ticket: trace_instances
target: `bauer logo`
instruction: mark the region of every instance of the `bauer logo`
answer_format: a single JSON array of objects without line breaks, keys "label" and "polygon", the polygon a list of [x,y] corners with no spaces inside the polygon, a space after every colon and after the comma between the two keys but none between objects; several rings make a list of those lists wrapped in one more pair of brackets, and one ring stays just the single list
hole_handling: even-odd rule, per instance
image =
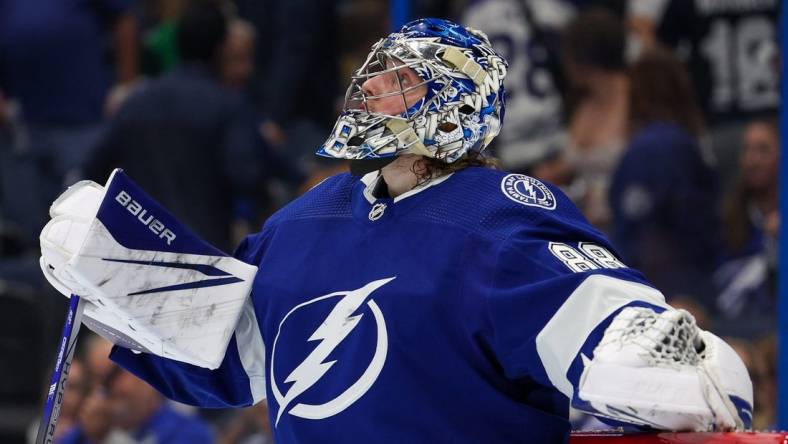
[{"label": "bauer logo", "polygon": [[172,244],[177,236],[159,220],[154,217],[147,209],[143,208],[141,204],[135,200],[125,191],[121,190],[114,199],[119,203],[141,223],[147,227],[152,232],[160,238],[165,239],[168,245]]},{"label": "bauer logo", "polygon": [[501,186],[502,192],[510,199],[518,203],[525,205],[543,208],[548,210],[552,210],[556,208],[556,200],[553,194],[546,185],[540,181],[529,176],[518,174],[509,174],[502,179]]},{"label": "bauer logo", "polygon": [[309,300],[294,307],[283,317],[273,343],[271,355],[270,382],[275,402],[268,405],[276,411],[275,428],[286,414],[312,420],[320,420],[339,414],[361,398],[374,384],[383,369],[388,349],[388,337],[385,319],[381,310],[373,298],[373,294],[380,288],[392,281],[394,277],[371,282],[358,289],[336,292]]}]

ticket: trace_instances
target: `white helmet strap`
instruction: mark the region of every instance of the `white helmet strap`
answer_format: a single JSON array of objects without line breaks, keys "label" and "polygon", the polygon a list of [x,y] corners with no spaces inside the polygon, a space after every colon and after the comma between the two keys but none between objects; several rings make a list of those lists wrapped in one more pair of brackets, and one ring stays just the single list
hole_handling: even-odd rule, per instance
[{"label": "white helmet strap", "polygon": [[467,56],[461,51],[455,48],[450,47],[445,49],[441,57],[446,62],[456,67],[461,72],[466,75],[478,86],[483,85],[488,75],[482,66]]}]

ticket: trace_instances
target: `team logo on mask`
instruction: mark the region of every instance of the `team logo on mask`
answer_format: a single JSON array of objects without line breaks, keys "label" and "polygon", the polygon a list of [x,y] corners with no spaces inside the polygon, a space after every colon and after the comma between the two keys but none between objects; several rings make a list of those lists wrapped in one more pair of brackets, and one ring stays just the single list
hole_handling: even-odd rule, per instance
[{"label": "team logo on mask", "polygon": [[529,206],[541,207],[548,210],[552,210],[556,208],[556,200],[553,194],[548,187],[538,180],[529,176],[518,174],[510,174],[505,176],[501,183],[501,189],[508,198],[518,203]]},{"label": "team logo on mask", "polygon": [[[272,348],[270,372],[271,387],[277,407],[275,427],[285,413],[302,418],[316,420],[327,418],[342,412],[365,394],[377,380],[385,362],[388,345],[388,338],[385,320],[380,309],[371,296],[374,291],[392,281],[393,277],[371,282],[356,290],[337,292],[318,297],[298,305],[289,311],[281,321]],[[343,359],[352,345],[352,359]],[[315,329],[307,338],[303,329]],[[364,344],[370,344],[371,351],[365,354]],[[347,338],[351,346],[342,347]],[[374,341],[368,337],[370,332],[374,332]],[[283,344],[281,352],[277,348],[281,340]],[[353,335],[367,335],[360,338]],[[333,393],[323,397],[324,393]],[[305,325],[308,320],[312,325]],[[301,335],[303,342],[297,338]],[[318,390],[308,390],[314,387]]]}]

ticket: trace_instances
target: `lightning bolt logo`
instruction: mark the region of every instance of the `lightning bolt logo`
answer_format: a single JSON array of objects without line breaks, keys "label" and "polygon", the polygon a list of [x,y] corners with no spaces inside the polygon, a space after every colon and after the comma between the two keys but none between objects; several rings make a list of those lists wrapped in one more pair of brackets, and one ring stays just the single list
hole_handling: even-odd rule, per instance
[{"label": "lightning bolt logo", "polygon": [[540,207],[547,210],[555,210],[557,202],[552,192],[547,186],[537,179],[528,176],[517,174],[509,174],[502,179],[501,184],[501,190],[506,197],[520,204],[528,206]]},{"label": "lightning bolt logo", "polygon": [[[387,348],[387,337],[385,323],[379,309],[373,300],[368,300],[371,293],[394,279],[394,277],[371,282],[363,287],[352,291],[334,293],[320,297],[299,305],[294,308],[285,316],[280,324],[272,353],[271,376],[272,390],[279,405],[275,426],[279,423],[282,416],[295,399],[319,381],[338,360],[326,361],[328,357],[357,326],[365,314],[355,314],[366,300],[372,312],[377,326],[378,337],[376,351],[371,363],[360,379],[335,399],[318,406],[299,404],[290,409],[291,414],[311,419],[320,419],[338,413],[358,399],[374,382],[382,368]],[[310,304],[331,297],[342,297],[329,314],[308,339],[309,342],[319,341],[313,350],[287,377],[284,382],[293,383],[283,396],[277,385],[274,370],[274,364],[277,343],[284,323],[293,312]]]},{"label": "lightning bolt logo", "polygon": [[535,196],[535,192],[533,186],[533,184],[527,181],[522,181],[523,188],[524,188],[526,192],[529,197],[533,197]]}]

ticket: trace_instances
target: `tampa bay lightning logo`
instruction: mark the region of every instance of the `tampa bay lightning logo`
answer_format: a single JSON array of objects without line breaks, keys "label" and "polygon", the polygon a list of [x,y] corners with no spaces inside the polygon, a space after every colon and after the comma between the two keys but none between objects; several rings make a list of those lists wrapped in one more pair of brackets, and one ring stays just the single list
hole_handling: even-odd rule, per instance
[{"label": "tampa bay lightning logo", "polygon": [[[384,365],[388,348],[388,336],[385,320],[379,307],[371,297],[373,292],[393,280],[394,277],[371,282],[356,290],[337,292],[318,297],[298,305],[289,311],[281,321],[272,348],[270,378],[271,387],[278,408],[275,427],[285,413],[302,418],[317,420],[327,418],[343,411],[364,395],[376,381]],[[349,381],[323,381],[344,372],[334,372],[325,378],[330,369],[340,360],[328,360],[329,356],[342,345],[363,319],[374,322],[374,351],[362,373]],[[282,362],[294,357],[282,355],[297,349],[300,344],[290,343],[302,328],[301,317],[327,308],[333,306],[317,327],[305,342],[309,343],[304,356],[295,358],[295,363]],[[312,399],[296,401],[298,397],[305,398],[307,390],[319,383],[324,383],[331,386],[329,390],[319,391],[318,395],[328,392],[333,394],[326,399]],[[364,362],[367,358],[354,350],[354,359],[340,364],[359,366],[358,362]],[[283,381],[279,380],[275,370],[284,367],[292,368]],[[277,347],[281,338],[287,336],[287,346],[277,358]]]},{"label": "tampa bay lightning logo", "polygon": [[510,199],[518,203],[529,206],[540,207],[548,210],[552,210],[556,208],[556,200],[553,194],[548,187],[538,180],[529,176],[518,174],[510,174],[505,176],[501,183],[501,188],[504,194]]},{"label": "tampa bay lightning logo", "polygon": [[376,221],[382,217],[387,207],[385,203],[378,203],[373,206],[368,215],[369,221]]}]

